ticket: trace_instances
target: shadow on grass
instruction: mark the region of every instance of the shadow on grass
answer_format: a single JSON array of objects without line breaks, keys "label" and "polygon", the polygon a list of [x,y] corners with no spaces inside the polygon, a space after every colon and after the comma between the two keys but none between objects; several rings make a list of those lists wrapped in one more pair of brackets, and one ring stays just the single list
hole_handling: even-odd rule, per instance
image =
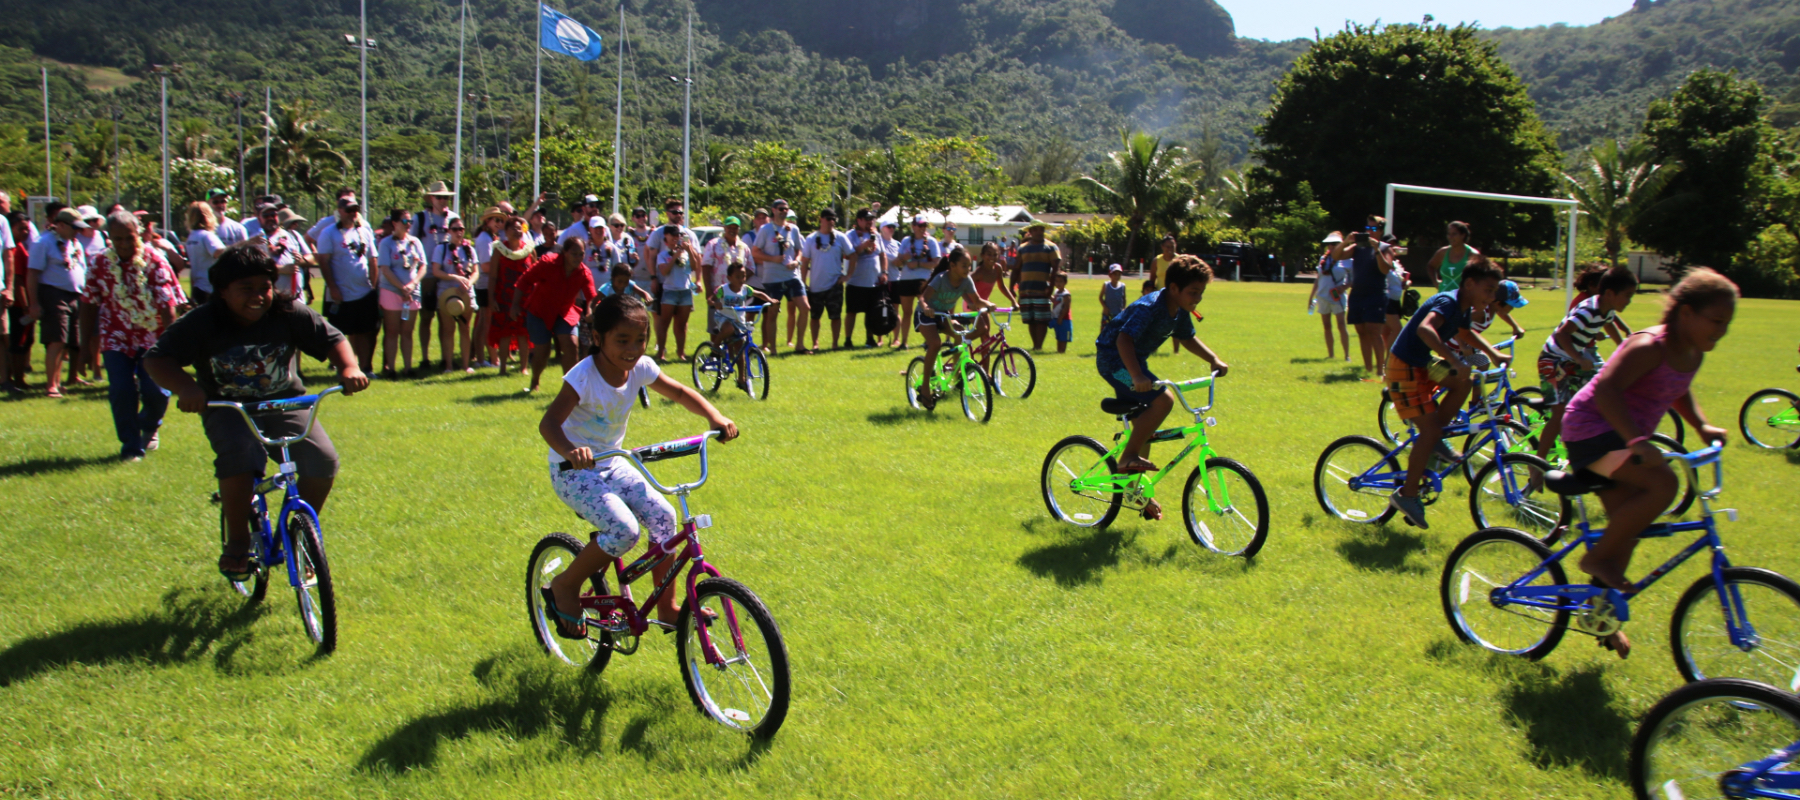
[{"label": "shadow on grass", "polygon": [[1099,582],[1103,571],[1118,566],[1129,539],[1124,533],[1110,528],[1085,532],[1079,536],[1031,550],[1020,556],[1017,563],[1039,577],[1053,579],[1059,586],[1072,587]]},{"label": "shadow on grass", "polygon": [[[903,407],[896,407],[884,412],[878,412],[867,415],[867,420],[875,425],[891,426],[909,422],[923,422],[962,421],[961,407],[955,402],[953,397],[939,400],[940,408],[936,411],[927,411]],[[948,401],[952,409],[941,408]],[[954,413],[948,413],[953,409]]]},{"label": "shadow on grass", "polygon": [[1632,736],[1632,720],[1619,712],[1603,677],[1604,669],[1598,665],[1588,665],[1566,673],[1537,664],[1523,679],[1501,692],[1514,723],[1521,728],[1530,747],[1530,758],[1541,768],[1577,767],[1597,777],[1620,781],[1627,778],[1626,757]]},{"label": "shadow on grass", "polygon": [[[444,745],[488,732],[516,740],[552,735],[567,749],[584,756],[614,751],[606,734],[608,714],[615,703],[614,693],[597,672],[573,669],[533,651],[512,650],[479,661],[473,671],[481,696],[463,704],[420,716],[400,726],[370,748],[359,762],[359,769],[373,773],[400,774],[436,766]],[[630,718],[618,729],[617,748],[677,770],[690,766],[693,743],[666,730],[693,721],[676,715],[696,713],[684,696],[661,692],[644,696],[653,707]],[[739,768],[755,763],[768,749],[768,742],[746,742],[748,746],[732,765]]]},{"label": "shadow on grass", "polygon": [[[1318,377],[1317,381],[1321,383],[1330,384],[1353,382],[1360,382],[1364,376],[1363,372],[1358,370],[1329,373]],[[1302,375],[1299,379],[1309,381],[1315,379],[1310,376]]]},{"label": "shadow on grass", "polygon": [[1386,525],[1358,526],[1353,537],[1337,544],[1337,550],[1351,565],[1364,570],[1412,574],[1423,574],[1429,571],[1420,564],[1408,564],[1408,558],[1415,553],[1423,553],[1427,548],[1425,539],[1417,533],[1392,529]]},{"label": "shadow on grass", "polygon": [[0,466],[0,478],[37,475],[78,470],[86,467],[109,463],[118,463],[117,455],[76,457],[58,456],[31,459]]},{"label": "shadow on grass", "polygon": [[233,661],[252,637],[247,628],[268,610],[268,602],[250,606],[239,596],[224,590],[172,589],[163,595],[160,609],[130,619],[82,622],[66,630],[20,640],[0,653],[0,688],[73,665],[96,666],[122,662],[141,662],[152,666],[193,662],[211,654],[219,669],[240,672],[244,666]]},{"label": "shadow on grass", "polygon": [[1290,359],[1290,364],[1308,364],[1336,362],[1339,359],[1324,357],[1313,358],[1295,357]]},{"label": "shadow on grass", "polygon": [[517,391],[502,393],[477,395],[462,399],[461,402],[477,405],[491,405],[538,399],[538,395],[543,393],[541,388],[539,393],[528,393],[521,391]]}]

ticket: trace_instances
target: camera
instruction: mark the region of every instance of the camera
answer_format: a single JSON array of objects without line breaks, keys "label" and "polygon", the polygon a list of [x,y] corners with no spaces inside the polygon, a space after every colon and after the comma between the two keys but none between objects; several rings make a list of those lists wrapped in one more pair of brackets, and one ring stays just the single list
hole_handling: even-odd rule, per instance
[{"label": "camera", "polygon": [[1369,233],[1362,231],[1352,233],[1353,240],[1359,245],[1366,245],[1369,237]]}]

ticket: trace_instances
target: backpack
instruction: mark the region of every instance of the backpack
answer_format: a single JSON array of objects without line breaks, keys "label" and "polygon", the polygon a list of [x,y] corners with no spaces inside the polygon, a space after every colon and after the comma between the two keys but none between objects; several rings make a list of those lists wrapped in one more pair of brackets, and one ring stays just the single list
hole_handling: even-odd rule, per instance
[{"label": "backpack", "polygon": [[1401,302],[1401,316],[1404,318],[1410,318],[1417,312],[1421,302],[1420,298],[1421,296],[1418,290],[1409,288],[1404,293]]},{"label": "backpack", "polygon": [[867,316],[865,326],[869,334],[876,337],[888,335],[894,331],[898,323],[898,313],[891,295],[885,291],[880,291],[877,296],[875,307]]}]

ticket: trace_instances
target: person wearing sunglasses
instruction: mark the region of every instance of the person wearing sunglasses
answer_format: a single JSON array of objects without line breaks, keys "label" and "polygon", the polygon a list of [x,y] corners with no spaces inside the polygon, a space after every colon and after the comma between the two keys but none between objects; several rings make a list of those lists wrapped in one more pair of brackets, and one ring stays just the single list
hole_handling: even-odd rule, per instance
[{"label": "person wearing sunglasses", "polygon": [[250,236],[243,225],[229,216],[231,194],[222,189],[214,188],[207,191],[206,198],[214,214],[217,224],[215,232],[219,239],[228,247],[247,240]]},{"label": "person wearing sunglasses", "polygon": [[[652,282],[648,290],[656,300],[651,307],[654,316],[659,320],[663,319],[662,308],[665,279],[656,266],[661,263],[666,240],[666,228],[673,227],[678,233],[682,244],[695,253],[699,252],[698,238],[686,225],[685,206],[679,198],[668,198],[664,203],[666,225],[657,227],[644,239],[639,252],[640,261],[650,269]],[[656,342],[658,357],[665,351],[666,328],[657,332]]]},{"label": "person wearing sunglasses", "polygon": [[[577,218],[575,222],[560,231],[557,238],[558,247],[569,239],[578,237],[587,242],[594,230],[605,230],[605,226],[600,210],[600,198],[594,194],[586,194],[575,208]],[[598,285],[605,281],[597,281]]]}]

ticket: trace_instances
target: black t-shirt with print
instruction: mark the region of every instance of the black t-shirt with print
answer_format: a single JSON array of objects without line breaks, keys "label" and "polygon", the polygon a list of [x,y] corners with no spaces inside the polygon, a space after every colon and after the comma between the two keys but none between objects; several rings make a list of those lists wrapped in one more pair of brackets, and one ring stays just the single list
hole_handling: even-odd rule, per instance
[{"label": "black t-shirt with print", "polygon": [[201,305],[172,323],[146,355],[171,358],[183,366],[194,366],[195,378],[210,400],[253,402],[305,395],[305,387],[295,366],[297,352],[324,361],[344,336],[313,309],[296,304],[287,312],[268,311],[256,324],[241,326],[221,303],[211,302]]}]

